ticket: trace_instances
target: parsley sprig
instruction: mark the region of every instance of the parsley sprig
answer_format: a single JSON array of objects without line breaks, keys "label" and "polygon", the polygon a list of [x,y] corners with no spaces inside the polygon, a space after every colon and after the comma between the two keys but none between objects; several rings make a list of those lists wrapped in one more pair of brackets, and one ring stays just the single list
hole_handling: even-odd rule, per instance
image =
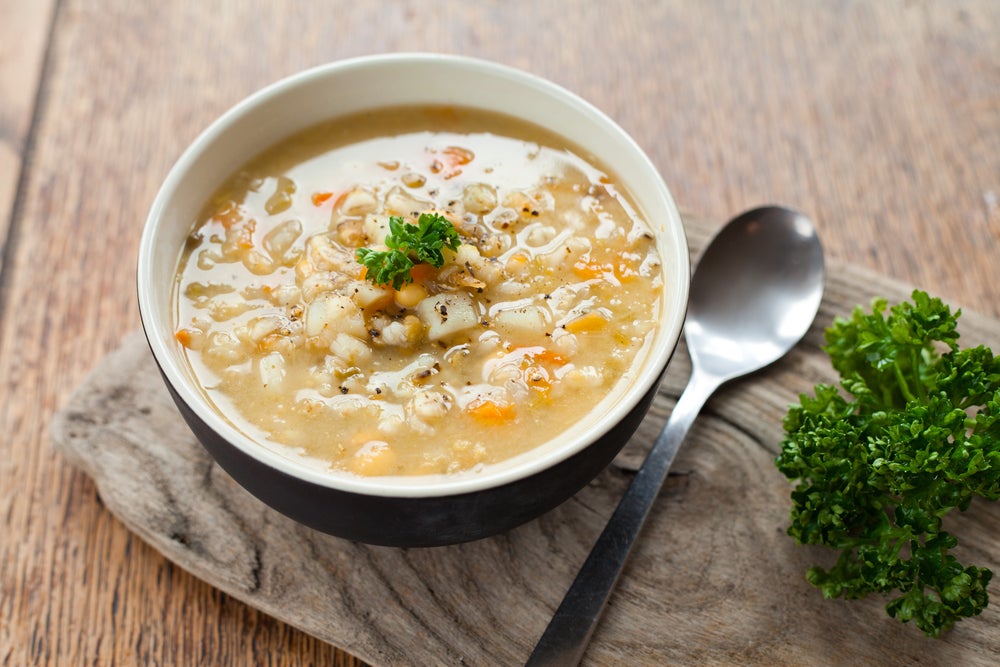
[{"label": "parsley sprig", "polygon": [[367,269],[366,276],[371,282],[380,285],[391,285],[397,290],[413,280],[411,271],[416,262],[427,263],[439,269],[444,263],[443,249],[457,250],[461,242],[458,233],[449,220],[438,214],[421,213],[416,224],[407,223],[402,217],[392,216],[389,220],[390,233],[384,238],[388,250],[380,251],[360,247],[356,252],[356,258]]},{"label": "parsley sprig", "polygon": [[959,348],[956,324],[960,314],[922,291],[913,291],[912,303],[904,302],[889,309],[884,299],[874,300],[871,314],[857,308],[850,319],[838,318],[826,332],[826,350],[849,398],[832,385],[816,385],[814,396],[803,395],[783,420],[786,434],[776,466],[796,483],[789,534],[801,543],[825,545],[841,551],[831,568],[810,567],[806,578],[829,598],[857,599],[874,592],[890,596],[886,613],[904,622],[911,621],[928,636],[938,636],[962,618],[979,614],[988,604],[989,569],[961,563],[949,552],[959,541],[942,528],[943,520],[954,509],[965,511],[975,496],[991,501],[1000,498],[1000,360],[987,347]]}]

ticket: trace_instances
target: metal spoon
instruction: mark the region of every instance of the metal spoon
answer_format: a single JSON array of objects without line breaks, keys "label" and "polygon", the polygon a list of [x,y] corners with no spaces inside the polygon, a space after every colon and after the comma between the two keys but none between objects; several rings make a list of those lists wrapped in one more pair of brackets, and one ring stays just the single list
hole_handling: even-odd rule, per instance
[{"label": "metal spoon", "polygon": [[693,276],[684,335],[692,363],[692,375],[665,426],[526,663],[528,667],[578,665],[635,540],[661,488],[671,464],[694,419],[712,393],[725,382],[763,368],[785,355],[804,335],[815,318],[823,293],[824,264],[821,245],[810,220],[799,212],[777,207],[764,207],[745,212],[727,224],[704,251]]}]

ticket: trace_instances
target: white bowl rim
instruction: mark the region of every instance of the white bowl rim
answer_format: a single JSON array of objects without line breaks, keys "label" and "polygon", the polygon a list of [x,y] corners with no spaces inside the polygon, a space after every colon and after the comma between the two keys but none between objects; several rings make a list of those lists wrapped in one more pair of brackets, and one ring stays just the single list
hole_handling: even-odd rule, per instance
[{"label": "white bowl rim", "polygon": [[[587,448],[623,419],[657,383],[680,337],[686,309],[690,274],[690,263],[683,224],[674,200],[650,158],[616,122],[578,95],[549,80],[514,67],[467,56],[434,53],[402,52],[355,57],[331,62],[289,75],[245,97],[205,128],[178,158],[158,191],[145,222],[138,255],[137,282],[140,317],[156,362],[174,391],[200,420],[238,450],[266,465],[291,476],[322,487],[371,496],[409,498],[448,496],[482,491],[524,479],[552,467]],[[235,122],[265,101],[312,81],[342,71],[374,66],[434,62],[477,69],[498,76],[517,80],[578,109],[603,125],[655,178],[666,217],[664,227],[676,252],[670,259],[676,268],[669,276],[680,281],[678,299],[667,304],[661,318],[668,328],[657,348],[648,350],[646,362],[633,383],[608,414],[601,417],[590,434],[576,438],[572,443],[541,455],[532,455],[535,449],[489,467],[478,473],[448,475],[363,477],[323,470],[274,451],[254,440],[226,419],[211,405],[200,388],[194,387],[169,348],[173,324],[157,317],[151,298],[155,226],[186,172],[201,156],[209,145]]]}]

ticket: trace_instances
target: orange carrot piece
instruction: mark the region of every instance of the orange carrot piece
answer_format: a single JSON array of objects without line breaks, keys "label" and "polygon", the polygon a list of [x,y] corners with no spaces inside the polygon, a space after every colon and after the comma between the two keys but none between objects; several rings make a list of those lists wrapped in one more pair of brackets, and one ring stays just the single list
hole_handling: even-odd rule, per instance
[{"label": "orange carrot piece", "polygon": [[574,274],[583,279],[587,280],[600,278],[613,269],[609,264],[604,264],[591,260],[579,260],[572,267]]},{"label": "orange carrot piece", "polygon": [[604,315],[597,311],[591,311],[567,323],[564,327],[568,332],[575,333],[593,332],[599,330],[607,324],[608,320]]},{"label": "orange carrot piece", "polygon": [[512,404],[499,404],[490,400],[478,400],[471,403],[466,407],[466,411],[475,419],[481,423],[488,425],[500,425],[509,422],[515,418],[516,414],[516,407]]},{"label": "orange carrot piece", "polygon": [[328,200],[333,196],[333,192],[317,192],[312,194],[312,202],[314,206],[318,207]]},{"label": "orange carrot piece", "polygon": [[569,359],[562,354],[546,348],[539,348],[539,351],[532,352],[530,356],[535,360],[540,362],[561,365],[568,363]]},{"label": "orange carrot piece", "polygon": [[413,266],[410,271],[410,275],[415,282],[424,283],[433,279],[438,273],[438,269],[427,263],[418,263]]},{"label": "orange carrot piece", "polygon": [[175,334],[175,339],[183,346],[190,349],[191,342],[192,340],[190,331],[186,329],[179,329]]},{"label": "orange carrot piece", "polygon": [[473,160],[475,156],[473,152],[464,148],[456,146],[449,146],[441,151],[447,158],[451,165],[455,166],[468,164]]}]

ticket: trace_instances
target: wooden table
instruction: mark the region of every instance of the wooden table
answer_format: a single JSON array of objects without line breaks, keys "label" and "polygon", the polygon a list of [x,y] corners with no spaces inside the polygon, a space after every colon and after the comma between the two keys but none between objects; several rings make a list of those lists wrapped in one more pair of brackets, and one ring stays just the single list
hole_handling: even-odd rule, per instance
[{"label": "wooden table", "polygon": [[138,325],[133,276],[142,221],[163,176],[186,145],[218,114],[263,84],[312,65],[359,54],[404,50],[458,53],[488,58],[535,72],[577,91],[621,123],[651,155],[683,209],[721,220],[749,206],[769,202],[788,203],[814,216],[829,256],[870,267],[986,315],[1000,315],[1000,44],[1000,5],[990,0],[811,3],[522,1],[486,2],[206,2],[191,0],[163,3],[0,0],[0,255],[0,625],[0,661],[4,664],[360,664],[354,658],[229,598],[172,565],[105,512],[90,480],[51,451],[47,422],[89,370]]}]

